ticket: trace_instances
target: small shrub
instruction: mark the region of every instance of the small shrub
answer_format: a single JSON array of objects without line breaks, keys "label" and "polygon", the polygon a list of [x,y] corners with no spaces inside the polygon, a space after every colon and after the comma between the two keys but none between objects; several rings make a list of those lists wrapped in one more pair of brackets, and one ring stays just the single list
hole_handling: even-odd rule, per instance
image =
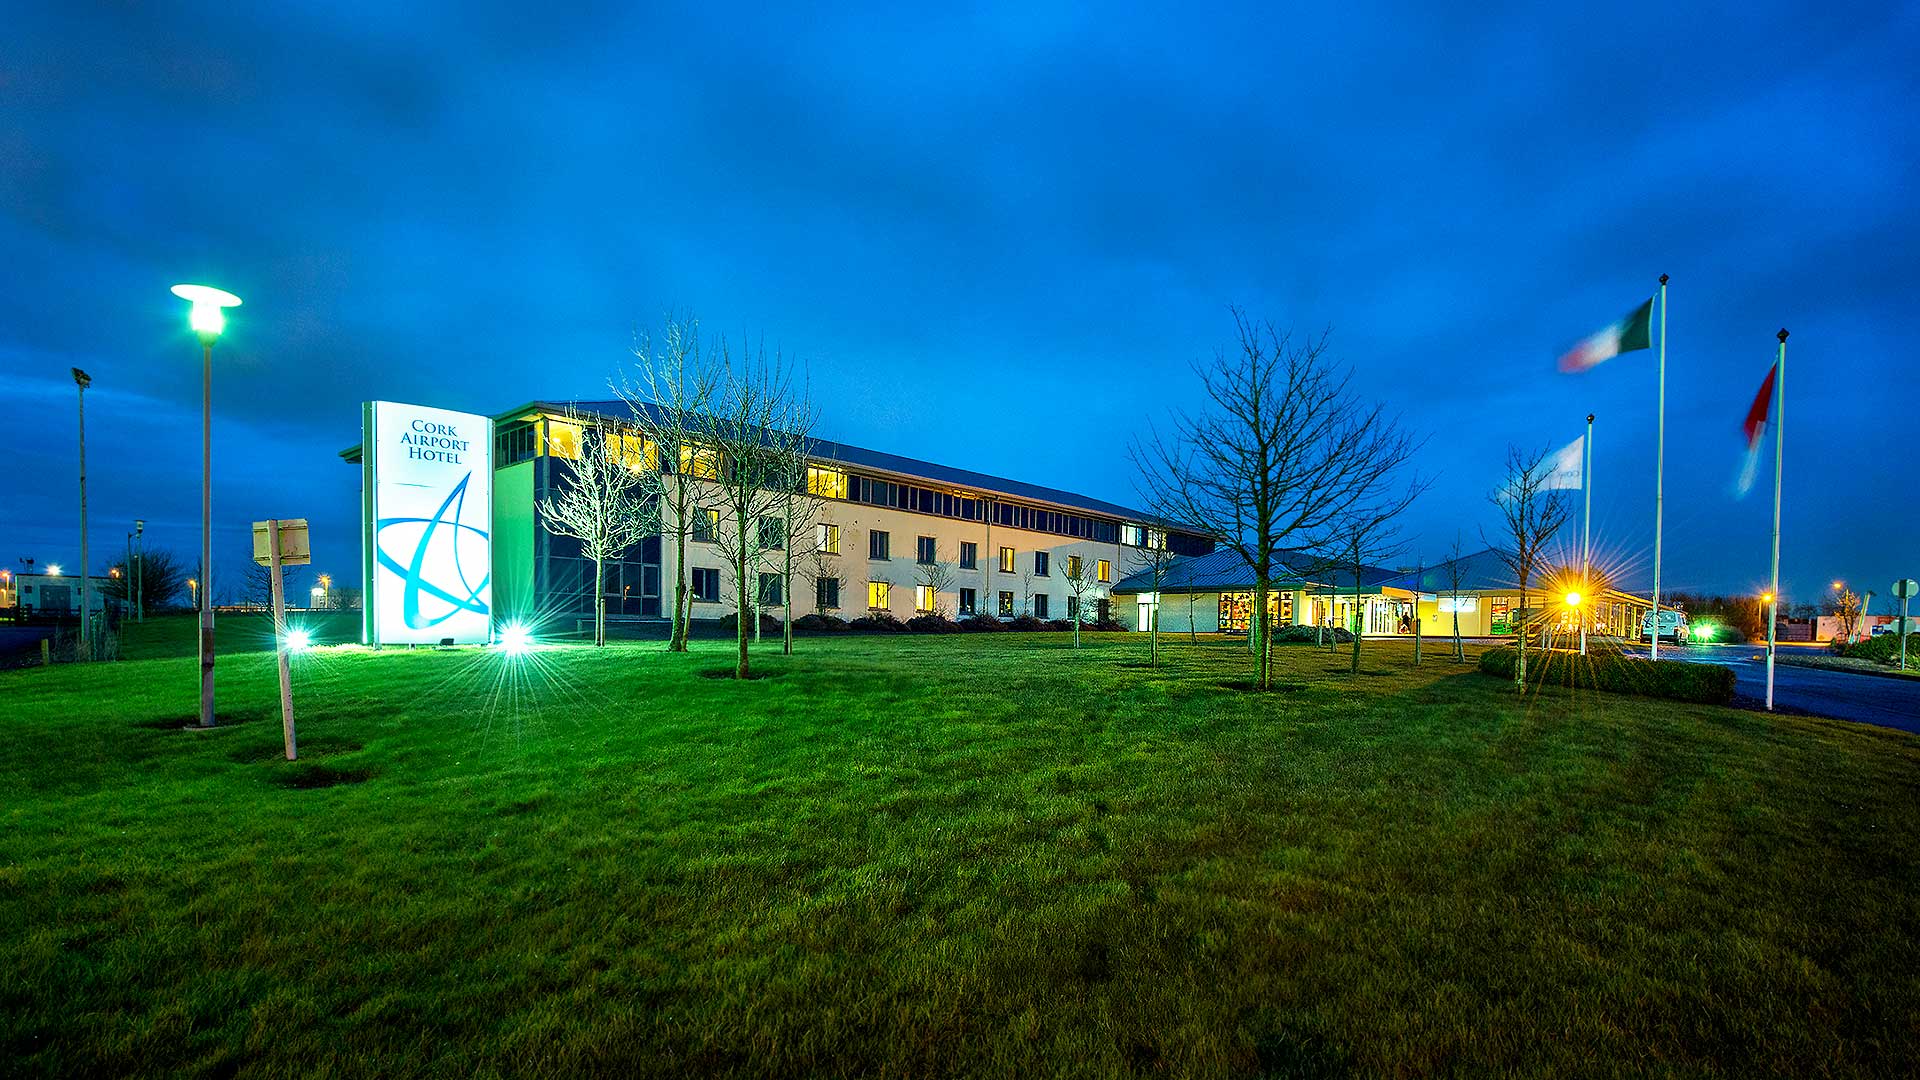
[{"label": "small shrub", "polygon": [[1353,637],[1351,632],[1339,627],[1320,629],[1312,626],[1298,625],[1275,627],[1273,634],[1274,643],[1278,645],[1295,644],[1323,644],[1330,641],[1336,644],[1351,644]]},{"label": "small shrub", "polygon": [[943,615],[935,613],[924,613],[910,618],[905,625],[908,630],[919,633],[951,633],[960,632],[961,626]]},{"label": "small shrub", "polygon": [[1003,632],[1008,629],[1007,624],[1003,622],[996,616],[989,614],[981,613],[963,620],[959,624],[961,630],[969,632]]},{"label": "small shrub", "polygon": [[[1529,651],[1527,677],[1530,684],[1601,690],[1696,703],[1726,704],[1733,698],[1735,679],[1733,670],[1721,665],[1668,660],[1655,661],[1628,657],[1616,652],[1595,652],[1585,657],[1568,650]],[[1484,652],[1480,659],[1480,672],[1510,680],[1514,677],[1518,654],[1512,646],[1504,646]]]},{"label": "small shrub", "polygon": [[1029,614],[1022,614],[1014,618],[1005,625],[1009,630],[1025,632],[1037,632],[1046,630],[1048,627],[1046,622]]},{"label": "small shrub", "polygon": [[1055,619],[1047,621],[1044,625],[1044,628],[1049,631],[1060,632],[1071,632],[1073,629],[1073,624],[1071,620],[1063,619]]},{"label": "small shrub", "polygon": [[846,620],[838,616],[830,614],[812,613],[795,620],[794,625],[796,630],[811,632],[825,632],[834,633],[847,631],[850,627]]},{"label": "small shrub", "polygon": [[1104,632],[1128,632],[1129,627],[1110,615],[1103,619],[1096,620],[1086,625],[1083,629]]},{"label": "small shrub", "polygon": [[861,631],[893,633],[906,632],[907,626],[889,612],[879,611],[852,620],[849,625],[849,629]]},{"label": "small shrub", "polygon": [[[782,623],[779,619],[762,611],[760,615],[760,628],[763,633],[780,633],[782,629]],[[730,613],[717,621],[720,628],[727,633],[732,633],[736,631],[738,620],[738,613]]]},{"label": "small shrub", "polygon": [[[1897,664],[1900,654],[1900,637],[1896,632],[1870,637],[1863,641],[1847,644],[1836,641],[1832,647],[1834,652],[1847,657],[1867,660],[1890,665]],[[1920,633],[1909,632],[1907,646],[1910,667],[1920,656]]]}]

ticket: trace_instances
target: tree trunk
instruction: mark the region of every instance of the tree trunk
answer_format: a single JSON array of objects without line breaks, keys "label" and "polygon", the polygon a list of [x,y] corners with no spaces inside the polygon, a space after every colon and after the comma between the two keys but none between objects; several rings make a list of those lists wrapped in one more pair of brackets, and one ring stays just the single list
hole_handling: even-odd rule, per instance
[{"label": "tree trunk", "polygon": [[1453,627],[1453,639],[1454,653],[1456,662],[1464,662],[1464,657],[1463,643],[1460,630],[1459,609],[1458,601],[1459,597],[1455,594],[1454,598]]},{"label": "tree trunk", "polygon": [[793,557],[792,515],[790,509],[785,518],[785,527],[788,535],[784,550],[782,585],[783,595],[783,654],[791,655],[793,651],[792,622],[794,565]]},{"label": "tree trunk", "polygon": [[1357,572],[1354,611],[1353,637],[1350,664],[1350,674],[1357,675],[1360,668],[1362,633],[1364,621],[1361,593],[1361,581]]},{"label": "tree trunk", "polygon": [[690,600],[687,595],[687,576],[686,553],[689,525],[686,519],[686,501],[683,497],[683,505],[677,509],[675,529],[676,557],[676,580],[674,590],[673,622],[669,650],[676,652],[687,652],[690,614]]},{"label": "tree trunk", "polygon": [[1262,691],[1270,686],[1270,655],[1264,646],[1267,635],[1266,618],[1266,599],[1270,585],[1264,573],[1256,576],[1253,603],[1254,610],[1250,622],[1250,636],[1254,639],[1252,643],[1256,653],[1257,673],[1256,685]]},{"label": "tree trunk", "polygon": [[747,529],[743,523],[737,534],[738,547],[735,560],[737,608],[736,621],[737,654],[736,678],[744,680],[749,678],[749,641],[746,620],[752,610],[757,624],[757,608],[748,603],[747,580]]},{"label": "tree trunk", "polygon": [[604,555],[596,555],[594,562],[595,568],[595,646],[600,647],[605,645],[605,598],[604,575]]},{"label": "tree trunk", "polygon": [[[1520,694],[1525,695],[1526,665],[1527,656],[1526,649],[1526,631],[1525,614],[1528,596],[1526,585],[1524,579],[1521,584],[1520,597],[1520,609],[1517,620],[1518,640],[1518,657],[1516,667],[1516,686]],[[1654,631],[1658,631],[1657,620]]]},{"label": "tree trunk", "polygon": [[1158,660],[1157,646],[1159,615],[1162,598],[1158,590],[1158,584],[1156,583],[1155,602],[1148,617],[1150,622],[1150,666],[1157,666]]}]

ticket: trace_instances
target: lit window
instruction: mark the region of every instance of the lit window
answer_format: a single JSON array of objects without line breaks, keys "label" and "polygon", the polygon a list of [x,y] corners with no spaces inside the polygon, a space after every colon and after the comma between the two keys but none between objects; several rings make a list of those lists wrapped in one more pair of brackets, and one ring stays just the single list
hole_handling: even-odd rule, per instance
[{"label": "lit window", "polygon": [[998,595],[998,613],[1002,616],[1012,616],[1014,612],[1014,593],[1010,591],[1001,591]]},{"label": "lit window", "polygon": [[1099,582],[1105,583],[1112,581],[1112,570],[1110,560],[1101,559],[1096,562],[1096,575]]},{"label": "lit window", "polygon": [[999,562],[1001,573],[1014,573],[1015,561],[1015,553],[1012,547],[1000,547],[999,552]]},{"label": "lit window", "polygon": [[840,554],[840,531],[838,525],[823,523],[816,526],[816,542],[818,550],[825,554]]},{"label": "lit window", "polygon": [[848,477],[846,473],[835,469],[810,466],[807,470],[807,490],[810,494],[825,498],[847,499],[848,495]]},{"label": "lit window", "polygon": [[715,509],[695,507],[691,512],[691,523],[690,538],[697,542],[713,542],[717,539],[719,513]]},{"label": "lit window", "polygon": [[869,584],[869,609],[884,610],[889,607],[891,583],[881,581],[876,581]]},{"label": "lit window", "polygon": [[1078,555],[1071,554],[1067,556],[1066,576],[1070,578],[1076,578],[1080,577],[1082,568],[1082,558]]},{"label": "lit window", "polygon": [[608,447],[610,459],[632,470],[650,470],[658,467],[657,449],[651,441],[640,435],[617,434],[609,438]]},{"label": "lit window", "polygon": [[916,585],[915,590],[915,610],[920,613],[930,613],[935,610],[936,594],[933,587],[925,585]]},{"label": "lit window", "polygon": [[679,472],[685,476],[702,479],[719,480],[718,455],[713,449],[690,446],[681,446],[679,457]]},{"label": "lit window", "polygon": [[544,426],[543,435],[543,452],[545,456],[570,460],[579,460],[582,431],[577,424],[556,420],[547,420]]}]

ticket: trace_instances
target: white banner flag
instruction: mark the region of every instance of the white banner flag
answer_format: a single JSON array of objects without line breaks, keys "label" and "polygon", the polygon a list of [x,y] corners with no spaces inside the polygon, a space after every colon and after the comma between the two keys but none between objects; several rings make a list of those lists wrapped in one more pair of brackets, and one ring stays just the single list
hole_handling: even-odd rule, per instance
[{"label": "white banner flag", "polygon": [[1555,454],[1552,459],[1552,469],[1541,485],[1543,489],[1581,489],[1584,485],[1583,463],[1584,459],[1585,439],[1584,434]]}]

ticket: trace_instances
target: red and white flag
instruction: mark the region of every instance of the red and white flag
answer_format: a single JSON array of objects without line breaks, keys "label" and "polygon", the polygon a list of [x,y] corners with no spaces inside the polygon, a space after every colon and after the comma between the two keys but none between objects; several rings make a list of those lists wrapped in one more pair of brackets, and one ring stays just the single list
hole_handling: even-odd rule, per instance
[{"label": "red and white flag", "polygon": [[1770,368],[1767,377],[1760,387],[1744,421],[1743,428],[1747,443],[1746,457],[1737,484],[1737,494],[1742,497],[1749,492],[1756,478],[1760,459],[1760,451],[1769,423],[1777,365]]}]

